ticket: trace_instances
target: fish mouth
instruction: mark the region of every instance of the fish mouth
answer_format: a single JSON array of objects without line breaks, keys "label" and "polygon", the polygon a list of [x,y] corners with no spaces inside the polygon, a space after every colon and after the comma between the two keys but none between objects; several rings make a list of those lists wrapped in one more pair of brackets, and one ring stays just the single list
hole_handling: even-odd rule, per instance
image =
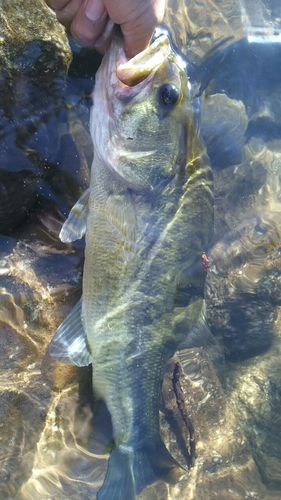
[{"label": "fish mouth", "polygon": [[171,53],[179,66],[186,72],[188,66],[189,73],[193,73],[194,69],[181,53],[176,49],[172,41],[169,30],[165,25],[161,24],[155,30],[150,45],[144,50],[129,60],[125,54],[123,47],[123,40],[121,31],[119,27],[116,27],[115,35],[112,42],[116,46],[115,59],[115,66],[117,78],[124,84],[131,87],[136,85],[144,80],[164,62]]},{"label": "fish mouth", "polygon": [[146,49],[132,58],[128,60],[125,54],[122,43],[119,39],[118,48],[116,56],[115,69],[116,67],[116,76],[120,82],[129,87],[133,87],[146,80],[153,72],[154,74],[156,70],[167,58],[171,52],[170,40],[166,34],[162,34]]}]

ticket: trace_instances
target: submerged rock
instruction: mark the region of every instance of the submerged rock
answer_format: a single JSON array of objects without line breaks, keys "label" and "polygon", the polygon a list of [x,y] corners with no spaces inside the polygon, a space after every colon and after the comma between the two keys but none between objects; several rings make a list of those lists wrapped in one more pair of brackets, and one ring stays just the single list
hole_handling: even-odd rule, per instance
[{"label": "submerged rock", "polygon": [[[21,485],[31,476],[37,443],[47,417],[52,400],[51,387],[60,388],[69,381],[73,383],[72,367],[61,374],[49,363],[48,369],[42,371],[42,361],[46,354],[58,317],[64,315],[67,302],[72,296],[81,273],[79,266],[80,254],[74,247],[63,249],[69,264],[55,252],[54,235],[49,240],[49,258],[31,249],[28,244],[11,241],[11,238],[6,238],[6,245],[1,247],[0,271],[1,275],[0,304],[1,349],[0,360],[1,364],[0,377],[0,429],[2,456],[1,479],[1,498],[14,500]],[[37,250],[39,247],[39,242],[37,237]]]},{"label": "submerged rock", "polygon": [[243,101],[235,101],[224,94],[212,94],[205,99],[202,111],[201,133],[207,147],[207,150],[213,169],[221,169],[241,163],[244,158],[245,133],[248,125],[248,119]]}]

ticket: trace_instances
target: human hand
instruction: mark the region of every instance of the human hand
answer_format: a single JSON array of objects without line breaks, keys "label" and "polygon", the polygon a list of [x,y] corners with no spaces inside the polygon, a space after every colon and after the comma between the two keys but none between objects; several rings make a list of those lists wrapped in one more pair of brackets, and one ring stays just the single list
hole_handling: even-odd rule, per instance
[{"label": "human hand", "polygon": [[51,8],[55,10],[58,20],[68,28],[69,28],[74,38],[82,45],[93,45],[103,52],[109,42],[108,33],[106,28],[109,18],[115,23],[120,25],[124,38],[124,46],[127,57],[131,57],[143,50],[148,46],[149,42],[155,28],[163,19],[166,0],[46,0],[46,2]]}]

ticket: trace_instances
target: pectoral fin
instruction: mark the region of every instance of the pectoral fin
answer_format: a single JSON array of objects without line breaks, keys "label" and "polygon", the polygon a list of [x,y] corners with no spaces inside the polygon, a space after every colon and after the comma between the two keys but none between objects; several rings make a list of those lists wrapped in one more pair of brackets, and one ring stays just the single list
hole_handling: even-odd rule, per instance
[{"label": "pectoral fin", "polygon": [[71,242],[80,239],[85,235],[88,213],[88,207],[90,191],[89,187],[82,195],[78,200],[71,210],[67,219],[63,225],[60,234],[60,238],[62,242]]},{"label": "pectoral fin", "polygon": [[67,364],[71,364],[79,366],[87,366],[92,363],[92,360],[83,326],[81,320],[81,308],[82,304],[80,300],[76,305],[71,312],[61,324],[57,330],[53,339],[49,347],[49,354],[57,361]]}]

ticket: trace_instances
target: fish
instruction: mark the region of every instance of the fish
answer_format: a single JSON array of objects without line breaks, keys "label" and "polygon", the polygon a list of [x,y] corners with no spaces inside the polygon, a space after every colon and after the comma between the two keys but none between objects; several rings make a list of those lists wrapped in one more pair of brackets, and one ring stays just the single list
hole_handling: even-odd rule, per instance
[{"label": "fish", "polygon": [[162,381],[168,359],[173,355],[197,322],[203,305],[205,273],[201,266],[201,254],[208,250],[213,232],[213,178],[205,146],[201,138],[195,87],[188,75],[185,62],[176,50],[166,32],[162,33],[142,52],[128,60],[125,54],[121,32],[117,30],[97,72],[91,111],[90,129],[95,151],[89,188],[73,207],[59,234],[63,242],[70,242],[85,236],[86,240],[82,298],[59,327],[50,346],[50,355],[58,361],[83,366],[92,363],[92,381],[94,393],[104,400],[111,415],[114,438],[114,448],[110,455],[105,480],[97,494],[97,500],[134,500],[144,487],[178,467],[183,467],[172,456],[166,447],[160,434],[159,413]]}]

